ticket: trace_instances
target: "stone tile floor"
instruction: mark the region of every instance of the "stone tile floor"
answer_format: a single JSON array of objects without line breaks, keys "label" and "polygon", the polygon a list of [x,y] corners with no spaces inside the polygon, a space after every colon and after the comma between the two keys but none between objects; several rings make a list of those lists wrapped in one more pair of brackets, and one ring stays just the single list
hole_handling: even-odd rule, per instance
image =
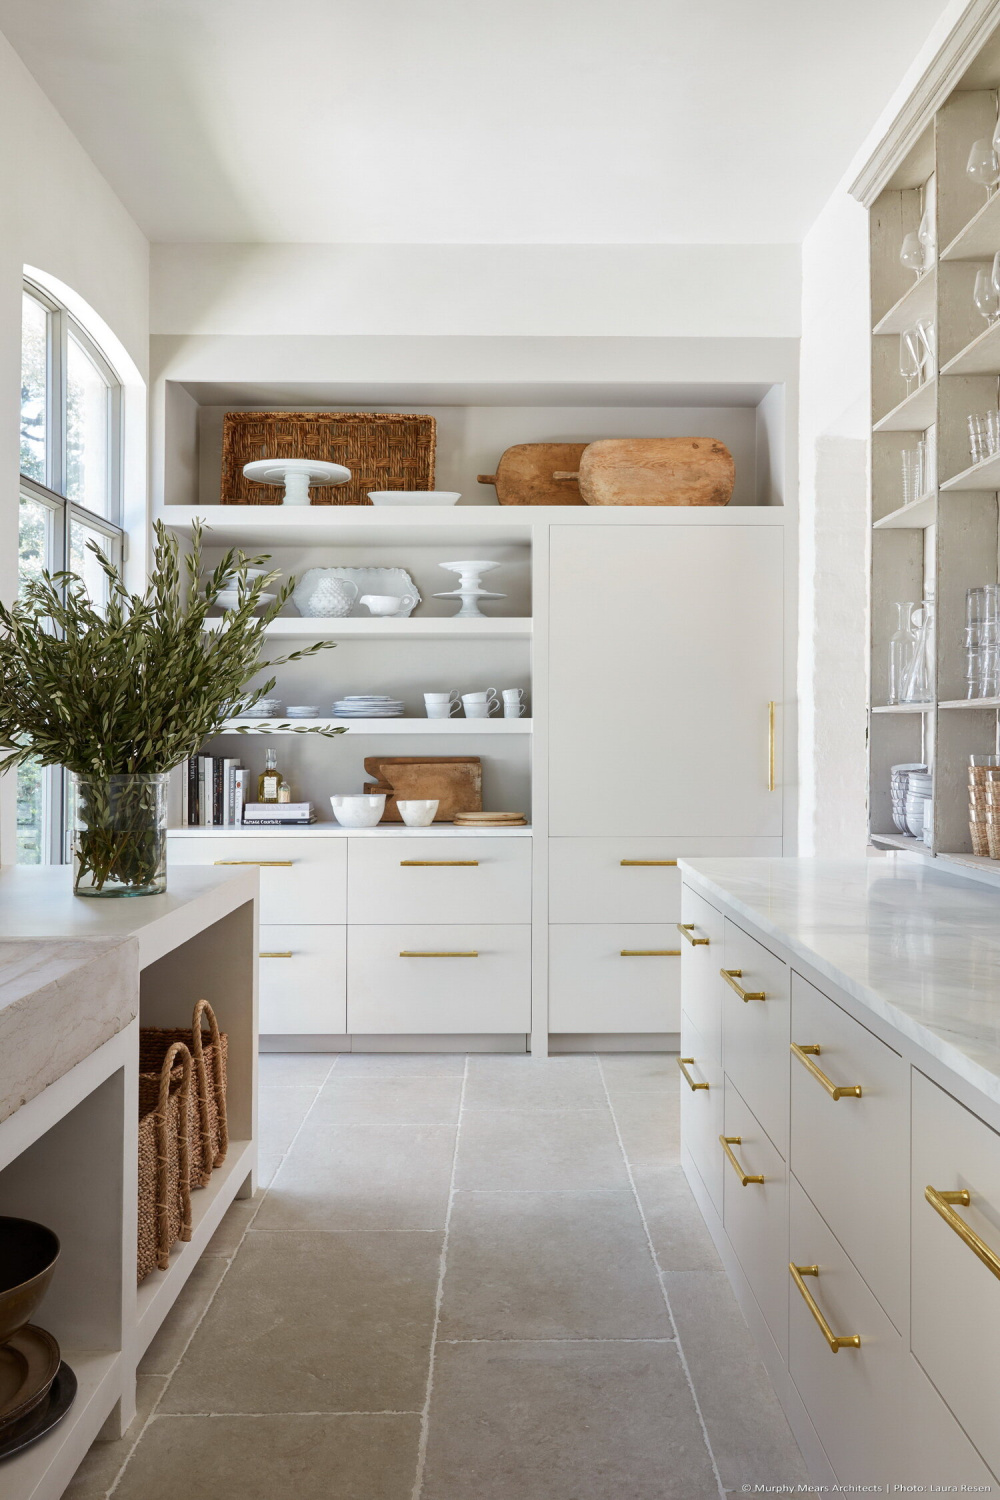
[{"label": "stone tile floor", "polygon": [[509,1056],[272,1055],[261,1058],[261,1189],[253,1201],[234,1205],[143,1362],[137,1418],[124,1440],[94,1445],[65,1495],[72,1500],[423,1500],[718,1500],[752,1484],[808,1485],[805,1469],[678,1164],[678,1072],[672,1055],[615,1054],[534,1060]]}]

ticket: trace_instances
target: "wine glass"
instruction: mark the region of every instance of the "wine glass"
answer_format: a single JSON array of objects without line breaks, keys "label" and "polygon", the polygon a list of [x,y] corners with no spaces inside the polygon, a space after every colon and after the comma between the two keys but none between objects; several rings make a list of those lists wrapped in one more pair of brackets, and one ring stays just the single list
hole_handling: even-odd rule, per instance
[{"label": "wine glass", "polygon": [[917,233],[918,240],[924,252],[924,267],[934,264],[937,248],[936,230],[933,208],[928,204],[923,213]]},{"label": "wine glass", "polygon": [[981,267],[977,272],[974,287],[973,298],[976,307],[991,327],[1000,313],[1000,293],[994,284],[992,271]]},{"label": "wine glass", "polygon": [[919,279],[924,267],[924,252],[917,232],[909,232],[904,236],[899,254],[899,258],[902,265],[913,272]]},{"label": "wine glass", "polygon": [[966,174],[974,181],[986,188],[987,196],[990,197],[1000,177],[1000,160],[991,140],[985,137],[976,141],[971,148],[966,168]]},{"label": "wine glass", "polygon": [[921,366],[919,340],[913,328],[903,331],[900,335],[900,355],[899,360],[900,374],[906,382],[906,395],[910,394],[912,381],[920,378]]},{"label": "wine glass", "polygon": [[917,320],[914,326],[919,340],[919,351],[921,355],[921,362],[925,367],[923,378],[928,378],[935,373],[936,359],[936,328],[932,317],[925,317]]}]

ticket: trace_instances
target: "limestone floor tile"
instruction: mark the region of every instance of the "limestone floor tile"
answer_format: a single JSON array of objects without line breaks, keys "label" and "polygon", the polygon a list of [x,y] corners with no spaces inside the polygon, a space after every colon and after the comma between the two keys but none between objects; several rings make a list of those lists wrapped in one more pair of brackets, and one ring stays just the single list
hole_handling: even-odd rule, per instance
[{"label": "limestone floor tile", "polygon": [[256,1178],[256,1184],[258,1192],[266,1191],[272,1182],[284,1158],[284,1153],[261,1151],[259,1155]]},{"label": "limestone floor tile", "polygon": [[262,1195],[259,1191],[253,1198],[234,1201],[227,1210],[216,1232],[208,1244],[206,1254],[230,1257],[235,1253],[243,1236],[255,1217],[262,1203]]},{"label": "limestone floor tile", "polygon": [[401,1415],[343,1416],[299,1415],[247,1417],[158,1417],[148,1426],[115,1492],[115,1500],[410,1500],[415,1473],[420,1424],[418,1417]]},{"label": "limestone floor tile", "polygon": [[636,1191],[660,1267],[664,1271],[721,1270],[721,1262],[680,1164],[641,1166],[633,1169]]},{"label": "limestone floor tile", "polygon": [[362,1075],[335,1075],[320,1092],[313,1111],[314,1119],[335,1124],[378,1123],[405,1124],[453,1124],[457,1122],[462,1089],[462,1077],[457,1075],[434,1077],[395,1075],[382,1076]]},{"label": "limestone floor tile", "polygon": [[145,1424],[167,1384],[167,1376],[140,1376],[137,1380],[136,1399],[137,1407],[136,1417],[124,1436],[114,1441],[94,1443],[82,1461],[68,1487],[63,1492],[63,1500],[103,1500],[119,1475],[121,1469],[138,1440]]},{"label": "limestone floor tile", "polygon": [[612,1110],[627,1158],[631,1166],[646,1165],[665,1165],[679,1161],[680,1141],[679,1102],[677,1097],[660,1096],[650,1092],[621,1095],[612,1099]]},{"label": "limestone floor tile", "polygon": [[310,1119],[277,1172],[255,1223],[255,1230],[313,1230],[336,1231],[375,1230],[436,1230],[445,1227],[456,1133],[452,1126],[403,1126],[383,1125],[333,1126]]},{"label": "limestone floor tile", "polygon": [[453,1205],[439,1339],[670,1338],[672,1330],[638,1211],[631,1192],[549,1193],[457,1193]]},{"label": "limestone floor tile", "polygon": [[465,1070],[466,1056],[460,1053],[351,1053],[340,1055],[337,1064],[337,1072],[350,1076],[398,1076],[402,1075],[421,1076],[462,1075]]},{"label": "limestone floor tile", "polygon": [[326,1081],[333,1066],[337,1064],[340,1054],[318,1053],[260,1053],[258,1060],[258,1079],[260,1089],[275,1087],[302,1086],[318,1087]]},{"label": "limestone floor tile", "polygon": [[670,1343],[487,1343],[438,1345],[422,1500],[718,1500],[718,1492],[693,1403],[675,1346]]},{"label": "limestone floor tile", "polygon": [[724,1487],[736,1491],[745,1485],[809,1484],[803,1460],[781,1410],[723,1270],[669,1273],[664,1281]]},{"label": "limestone floor tile", "polygon": [[205,1255],[195,1265],[185,1285],[139,1364],[139,1369],[144,1375],[168,1375],[174,1370],[199,1322],[226,1273],[230,1263],[225,1257]]},{"label": "limestone floor tile", "polygon": [[317,1086],[292,1086],[260,1090],[258,1104],[258,1122],[259,1148],[262,1155],[285,1154],[309,1111],[315,1102],[319,1091]]},{"label": "limestone floor tile", "polygon": [[609,1110],[605,1109],[541,1111],[479,1110],[465,1113],[460,1134],[455,1185],[464,1189],[498,1190],[567,1190],[626,1189],[628,1179]]},{"label": "limestone floor tile", "polygon": [[678,1076],[677,1053],[651,1053],[601,1054],[600,1064],[608,1090],[612,1097],[628,1093],[676,1093]]},{"label": "limestone floor tile", "polygon": [[483,1055],[470,1057],[464,1104],[466,1111],[485,1109],[537,1109],[542,1110],[587,1109],[607,1107],[596,1056],[551,1057],[544,1059],[514,1056]]},{"label": "limestone floor tile", "polygon": [[419,1411],[424,1401],[434,1319],[442,1234],[270,1234],[251,1231],[167,1391],[161,1410],[176,1413],[235,1413]]}]

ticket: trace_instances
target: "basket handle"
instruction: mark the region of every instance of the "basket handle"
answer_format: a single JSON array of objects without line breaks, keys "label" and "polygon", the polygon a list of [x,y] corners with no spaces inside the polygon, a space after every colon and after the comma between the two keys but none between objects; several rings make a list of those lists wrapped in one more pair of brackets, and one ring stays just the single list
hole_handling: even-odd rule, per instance
[{"label": "basket handle", "polygon": [[182,1217],[180,1239],[184,1242],[190,1241],[192,1226],[189,1168],[188,1110],[192,1071],[191,1051],[182,1042],[174,1042],[168,1049],[161,1068],[155,1121],[157,1164],[157,1268],[165,1271],[169,1265],[168,1159],[167,1118],[171,1084],[171,1070],[178,1062],[182,1068],[179,1120],[179,1171]]},{"label": "basket handle", "polygon": [[192,1030],[193,1050],[196,1064],[199,1069],[200,1111],[203,1148],[203,1160],[209,1160],[210,1140],[207,1075],[204,1062],[202,1034],[202,1020],[207,1017],[213,1054],[213,1085],[218,1114],[220,1149],[212,1159],[213,1169],[221,1166],[226,1158],[229,1141],[220,1029],[213,1008],[207,999],[202,998],[196,1004],[193,1015]]}]

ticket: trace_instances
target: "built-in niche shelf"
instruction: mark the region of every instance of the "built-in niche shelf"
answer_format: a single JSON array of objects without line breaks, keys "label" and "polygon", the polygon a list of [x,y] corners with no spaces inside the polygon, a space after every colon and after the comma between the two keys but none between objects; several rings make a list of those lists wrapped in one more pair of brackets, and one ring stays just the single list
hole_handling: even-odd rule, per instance
[{"label": "built-in niche shelf", "polygon": [[873,331],[875,335],[898,334],[911,327],[917,320],[934,315],[936,298],[936,268],[930,268],[922,273],[911,285],[875,326]]},{"label": "built-in niche shelf", "polygon": [[[426,641],[530,639],[532,632],[531,617],[495,617],[478,619],[440,618],[378,618],[374,617],[330,618],[283,616],[270,622],[265,628],[265,635],[278,639],[306,641],[321,639],[352,640],[411,640]],[[206,628],[216,630],[225,626],[225,617],[206,621]]]},{"label": "built-in niche shelf", "polygon": [[936,523],[937,515],[937,492],[933,491],[889,513],[873,523],[875,530],[912,529],[921,530]]},{"label": "built-in niche shelf", "polygon": [[1000,489],[1000,453],[974,464],[949,479],[942,482],[940,487],[942,491],[994,491]]},{"label": "built-in niche shelf", "polygon": [[922,839],[897,833],[888,834],[878,833],[871,833],[870,838],[872,843],[879,846],[896,850],[920,853],[929,853]]},{"label": "built-in niche shelf", "polygon": [[1000,244],[1000,194],[994,192],[965,224],[941,253],[941,259],[945,261],[962,261],[991,260]]},{"label": "built-in niche shelf", "polygon": [[1000,698],[995,697],[987,698],[951,700],[943,701],[938,704],[939,709],[978,709],[995,710],[1000,709]]},{"label": "built-in niche shelf", "polygon": [[924,432],[936,422],[937,378],[932,378],[918,386],[874,425],[874,432]]},{"label": "built-in niche shelf", "polygon": [[1000,321],[984,329],[942,367],[940,373],[946,376],[1000,375]]},{"label": "built-in niche shelf", "polygon": [[871,710],[872,714],[896,715],[909,714],[928,713],[933,711],[934,704],[929,702],[904,703],[889,705],[874,705]]},{"label": "built-in niche shelf", "polygon": [[225,722],[219,734],[233,733],[261,735],[292,735],[303,729],[342,727],[355,734],[444,736],[467,735],[505,736],[531,734],[533,721],[527,717],[508,719],[499,717],[479,720],[461,717],[437,720],[410,717],[358,719],[317,718],[283,719],[277,714],[274,721],[296,727],[278,728],[251,718],[233,719]]}]

